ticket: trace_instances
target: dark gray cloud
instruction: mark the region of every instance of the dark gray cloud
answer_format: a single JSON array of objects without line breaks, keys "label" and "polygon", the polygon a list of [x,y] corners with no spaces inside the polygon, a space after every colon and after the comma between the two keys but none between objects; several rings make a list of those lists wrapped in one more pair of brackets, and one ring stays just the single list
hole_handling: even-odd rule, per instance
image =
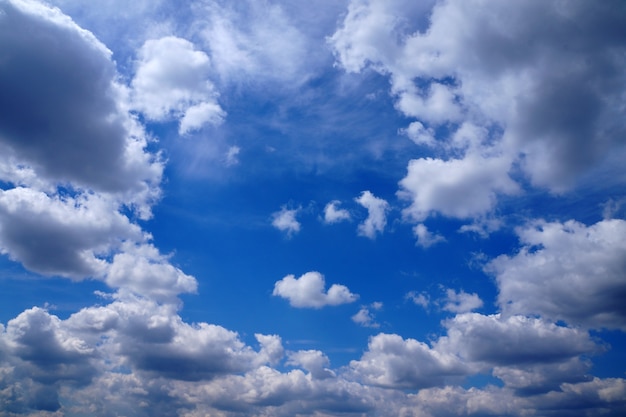
[{"label": "dark gray cloud", "polygon": [[143,152],[141,144],[145,139],[142,131],[124,109],[124,90],[116,81],[116,70],[109,51],[89,33],[79,28],[67,16],[35,3],[3,2],[0,29],[0,54],[2,61],[0,68],[0,89],[4,92],[0,98],[0,143],[4,151],[4,158],[11,156],[19,163],[32,166],[39,175],[53,181],[68,182],[105,191],[120,192],[143,189],[146,182],[158,182],[161,169],[150,161],[151,157]]}]

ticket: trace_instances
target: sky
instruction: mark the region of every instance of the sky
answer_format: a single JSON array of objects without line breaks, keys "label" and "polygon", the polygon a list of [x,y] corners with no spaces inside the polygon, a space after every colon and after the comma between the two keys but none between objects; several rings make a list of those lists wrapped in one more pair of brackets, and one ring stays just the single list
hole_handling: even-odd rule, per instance
[{"label": "sky", "polygon": [[626,416],[626,5],[623,1],[465,0],[209,0],[171,1],[0,0],[0,416],[356,417],[543,416]]}]

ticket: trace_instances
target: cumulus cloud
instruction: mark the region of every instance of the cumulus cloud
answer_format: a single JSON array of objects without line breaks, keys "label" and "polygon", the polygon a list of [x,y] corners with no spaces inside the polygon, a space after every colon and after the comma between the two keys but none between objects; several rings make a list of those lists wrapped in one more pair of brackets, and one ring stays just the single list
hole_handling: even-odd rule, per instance
[{"label": "cumulus cloud", "polygon": [[373,314],[372,310],[377,311],[383,308],[383,302],[374,302],[373,304],[361,306],[360,310],[356,314],[351,317],[352,321],[359,325],[363,327],[376,328],[380,327],[380,324],[376,322],[374,312]]},{"label": "cumulus cloud", "polygon": [[[155,197],[155,188],[160,181],[163,167],[157,157],[144,151],[149,139],[141,127],[126,110],[125,90],[118,84],[115,66],[111,58],[111,52],[90,33],[80,28],[59,11],[34,2],[14,2],[3,2],[0,29],[0,48],[3,52],[4,63],[0,69],[0,88],[4,92],[0,100],[0,159],[13,168],[9,172],[22,173],[25,167],[32,170],[40,180],[52,184],[70,182],[79,186],[123,195],[141,206]],[[34,185],[23,176],[10,176],[1,180],[22,185]]]},{"label": "cumulus cloud", "polygon": [[382,233],[386,225],[386,217],[390,208],[388,202],[383,199],[376,197],[369,191],[363,191],[359,197],[355,199],[356,202],[368,210],[368,216],[363,223],[358,225],[358,234],[373,239],[376,237],[377,233]]},{"label": "cumulus cloud", "polygon": [[[409,165],[409,172],[401,186],[413,203],[407,212],[419,221],[434,212],[458,218],[472,217],[492,209],[499,194],[509,194],[516,191],[515,183],[507,176],[511,167],[520,168],[533,184],[557,192],[566,191],[589,174],[610,166],[616,172],[625,173],[618,161],[623,159],[626,149],[622,140],[626,126],[619,116],[626,80],[623,71],[626,33],[623,29],[623,11],[613,2],[597,4],[579,1],[566,5],[536,1],[516,1],[487,8],[479,1],[458,1],[436,2],[425,24],[410,24],[406,14],[419,7],[430,7],[432,3],[416,6],[407,1],[352,0],[341,26],[329,39],[339,65],[352,73],[371,68],[389,77],[397,109],[405,115],[418,119],[404,132],[417,143],[439,148],[441,159],[415,159]],[[454,135],[468,123],[475,124],[486,133],[484,140],[471,144],[474,150],[465,156],[468,145],[456,142]],[[430,130],[445,124],[450,127],[450,134],[431,139]],[[471,196],[462,190],[473,189]]]},{"label": "cumulus cloud", "polygon": [[440,159],[425,158],[415,159],[409,162],[407,174],[400,182],[401,190],[397,193],[401,197],[410,201],[410,205],[402,212],[405,216],[416,221],[422,221],[435,212],[450,217],[464,219],[482,215],[492,210],[496,204],[498,194],[512,194],[518,192],[518,187],[508,175],[509,161],[502,157],[484,158],[478,154],[467,155],[464,159],[453,159],[445,161]]},{"label": "cumulus cloud", "polygon": [[138,226],[130,223],[129,219],[118,212],[113,202],[96,194],[80,194],[75,197],[54,195],[50,196],[46,193],[29,188],[17,187],[6,190],[0,190],[0,252],[21,263],[28,269],[46,275],[57,275],[77,279],[100,276],[106,268],[105,256],[120,245],[121,241],[127,239],[140,241],[144,239],[143,234]]},{"label": "cumulus cloud", "polygon": [[328,224],[332,224],[352,219],[351,218],[350,214],[347,210],[338,208],[341,203],[337,200],[333,200],[326,205],[324,209],[324,222]]},{"label": "cumulus cloud", "polygon": [[289,209],[285,206],[283,206],[280,211],[276,212],[272,214],[272,225],[279,230],[286,233],[289,238],[300,231],[301,225],[296,218],[296,217],[300,210],[300,208],[293,209]]},{"label": "cumulus cloud", "polygon": [[558,362],[596,351],[598,347],[591,339],[588,333],[580,329],[560,326],[542,319],[523,316],[482,315],[477,313],[464,313],[446,321],[447,335],[437,342],[436,348],[443,351],[454,352],[471,361],[480,362],[497,365],[506,365],[548,363]]},{"label": "cumulus cloud", "polygon": [[179,133],[183,134],[199,129],[206,124],[218,125],[222,122],[226,114],[216,101],[217,95],[212,84],[208,79],[211,68],[210,60],[206,53],[195,49],[192,43],[184,39],[172,36],[146,41],[139,51],[136,73],[131,83],[133,108],[143,113],[148,119],[159,121],[174,119],[180,120]]},{"label": "cumulus cloud", "polygon": [[316,350],[301,350],[294,352],[289,352],[288,357],[287,365],[299,366],[308,371],[315,379],[323,379],[333,377],[335,376],[334,372],[328,369],[330,362],[327,356],[323,354],[323,352]]},{"label": "cumulus cloud", "polygon": [[333,306],[355,302],[359,295],[351,293],[346,286],[338,284],[334,284],[325,292],[325,280],[323,275],[318,272],[308,272],[297,278],[293,275],[288,275],[275,283],[273,295],[288,299],[291,306],[301,308],[321,308],[327,306]]},{"label": "cumulus cloud", "polygon": [[405,388],[415,389],[441,385],[451,378],[463,375],[467,372],[465,365],[454,355],[435,351],[425,344],[414,339],[404,339],[397,334],[380,334],[370,338],[367,350],[359,361],[350,361],[350,368],[367,383],[384,387]]},{"label": "cumulus cloud", "polygon": [[504,314],[540,314],[545,317],[594,328],[615,328],[626,329],[626,310],[623,301],[626,290],[626,284],[623,279],[625,272],[626,246],[623,237],[626,232],[626,221],[618,219],[604,220],[589,226],[574,221],[560,222],[537,221],[517,230],[522,247],[514,256],[502,255],[489,263],[485,269],[496,277],[499,289],[498,302]]},{"label": "cumulus cloud", "polygon": [[401,129],[401,133],[405,134],[407,136],[416,144],[430,147],[435,146],[435,134],[432,128],[426,128],[420,121],[415,121],[410,124],[406,129]]}]

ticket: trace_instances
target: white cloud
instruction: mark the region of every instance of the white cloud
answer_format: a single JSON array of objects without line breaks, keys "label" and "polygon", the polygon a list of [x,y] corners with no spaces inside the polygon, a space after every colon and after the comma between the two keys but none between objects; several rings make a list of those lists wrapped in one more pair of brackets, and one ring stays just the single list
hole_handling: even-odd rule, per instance
[{"label": "white cloud", "polygon": [[300,210],[300,208],[292,209],[288,209],[287,207],[283,206],[280,211],[276,212],[272,214],[272,225],[279,230],[286,233],[289,238],[300,231],[301,225],[296,218],[296,217]]},{"label": "white cloud", "polygon": [[214,66],[222,81],[250,83],[259,79],[294,82],[298,84],[306,79],[310,69],[307,65],[310,52],[308,40],[290,20],[279,3],[260,3],[246,0],[243,7],[234,6],[227,2],[209,2],[194,5],[197,18],[194,23],[205,46],[210,52]]},{"label": "white cloud", "polygon": [[136,73],[132,83],[132,94],[133,108],[145,114],[148,119],[159,121],[174,119],[180,119],[179,133],[183,134],[199,129],[206,124],[218,125],[222,122],[226,114],[216,101],[217,94],[208,78],[211,68],[209,57],[204,52],[194,49],[192,42],[176,37],[170,36],[159,39],[146,41],[139,52]]},{"label": "white cloud", "polygon": [[[589,174],[609,166],[616,172],[624,173],[623,165],[618,165],[618,160],[623,160],[626,148],[620,140],[624,133],[624,124],[618,121],[626,78],[623,73],[625,46],[614,35],[623,22],[611,5],[576,1],[564,8],[561,4],[536,1],[513,1],[486,8],[481,1],[456,0],[436,3],[429,14],[421,10],[427,24],[411,24],[406,15],[416,8],[430,8],[428,1],[418,6],[402,1],[352,0],[341,25],[329,40],[339,63],[346,71],[357,72],[370,68],[389,76],[397,107],[403,114],[419,119],[408,135],[421,144],[433,144],[426,133],[431,126],[449,123],[470,122],[489,131],[489,141],[479,145],[481,149],[498,148],[504,165],[494,173],[498,180],[476,185],[480,191],[473,209],[459,214],[447,206],[441,210],[459,216],[470,216],[494,204],[484,197],[510,191],[512,187],[501,182],[512,163],[516,163],[535,185],[559,192],[566,190]],[[462,171],[470,178],[480,176],[484,171],[483,163],[468,162]],[[443,144],[454,136],[456,128],[453,123],[450,136],[437,138]],[[452,150],[441,162],[458,157],[458,152]],[[493,165],[488,158],[484,158],[487,165]]]},{"label": "white cloud", "polygon": [[446,292],[445,303],[443,307],[443,310],[455,313],[465,313],[479,308],[483,306],[483,302],[476,293],[468,294],[462,290],[458,293],[452,289],[447,289]]},{"label": "white cloud", "polygon": [[129,219],[151,218],[151,206],[159,198],[163,164],[160,155],[146,151],[150,138],[136,118],[129,113],[128,89],[121,86],[111,52],[89,32],[79,27],[67,16],[36,1],[3,2],[0,30],[0,48],[7,60],[0,68],[0,85],[11,97],[11,103],[0,101],[0,180],[5,184],[0,193],[0,251],[30,270],[44,275],[69,277],[77,280],[87,278],[100,279],[115,287],[162,299],[195,290],[195,279],[174,268],[149,242],[152,237]]},{"label": "white cloud", "polygon": [[498,194],[512,194],[518,192],[518,187],[508,175],[509,161],[502,157],[485,158],[472,153],[461,159],[446,160],[427,158],[414,159],[409,162],[407,176],[400,181],[399,196],[410,201],[411,205],[404,210],[404,215],[417,221],[422,221],[435,212],[450,217],[464,219],[482,215],[491,211],[495,206]]},{"label": "white cloud", "polygon": [[369,191],[363,191],[359,197],[355,199],[356,202],[364,207],[368,210],[368,216],[365,221],[358,226],[358,234],[369,238],[374,239],[377,233],[382,233],[386,225],[386,216],[390,208],[388,202],[383,199],[376,197]]},{"label": "white cloud", "polygon": [[139,227],[130,223],[129,219],[118,212],[115,203],[98,194],[80,194],[75,197],[50,196],[45,193],[28,188],[19,187],[0,191],[0,252],[21,263],[28,269],[46,275],[57,275],[77,279],[100,276],[106,268],[105,257],[120,246],[122,241],[127,239],[139,241],[143,240],[144,236]]},{"label": "white cloud", "polygon": [[288,358],[287,365],[296,366],[300,366],[311,374],[313,378],[320,379],[330,378],[336,376],[329,368],[330,362],[327,356],[323,354],[323,352],[316,350],[301,350],[294,352],[288,352]]},{"label": "white cloud", "polygon": [[431,233],[425,225],[421,223],[413,227],[413,232],[417,240],[416,245],[427,248],[441,242],[445,241],[444,237],[440,235]]},{"label": "white cloud", "polygon": [[111,288],[119,288],[123,291],[130,291],[160,301],[172,301],[179,293],[194,293],[198,287],[196,279],[170,264],[167,256],[160,254],[157,248],[150,244],[135,245],[131,244],[125,244],[122,252],[115,255],[107,269],[104,280]]},{"label": "white cloud", "polygon": [[457,357],[451,354],[441,353],[432,349],[428,345],[413,339],[404,339],[398,335],[381,333],[370,338],[367,350],[359,361],[350,361],[350,367],[365,383],[386,387],[418,389],[433,386],[442,385],[447,378],[464,375],[467,370]]},{"label": "white cloud", "polygon": [[626,233],[626,220],[613,219],[601,221],[590,226],[573,221],[551,223],[540,221],[517,230],[522,247],[518,253],[512,256],[502,255],[488,264],[486,270],[495,276],[499,287],[498,302],[504,314],[536,314],[574,324],[597,328],[605,327],[626,329],[626,310],[623,301],[626,291],[625,274],[626,244],[623,238]]},{"label": "white cloud", "polygon": [[434,136],[435,134],[433,130],[425,127],[421,122],[415,121],[410,124],[406,129],[402,129],[399,131],[409,137],[412,141],[418,145],[428,146],[431,147],[436,145],[435,137]]},{"label": "white cloud", "polygon": [[351,218],[350,214],[347,210],[338,208],[341,203],[337,200],[333,200],[326,205],[324,209],[324,222],[328,224],[332,224],[352,219]]},{"label": "white cloud", "polygon": [[332,306],[355,302],[359,295],[351,293],[345,285],[333,284],[326,293],[325,288],[325,280],[322,274],[314,271],[308,272],[297,278],[293,275],[288,275],[275,283],[273,294],[289,300],[291,306],[301,308],[321,308],[325,306]]},{"label": "white cloud", "polygon": [[382,309],[383,305],[381,302],[375,302],[369,305],[361,306],[360,310],[356,314],[351,317],[352,321],[359,325],[364,327],[375,328],[379,328],[380,324],[376,322],[374,313],[371,311],[374,310],[378,311],[378,310]]},{"label": "white cloud", "polygon": [[512,366],[527,364],[556,363],[576,357],[581,354],[594,352],[599,348],[591,339],[588,333],[580,329],[560,326],[542,319],[523,316],[482,315],[477,313],[464,313],[446,321],[447,336],[443,337],[436,343],[435,348],[439,350],[458,354],[465,359],[474,362],[482,362],[493,365]]}]

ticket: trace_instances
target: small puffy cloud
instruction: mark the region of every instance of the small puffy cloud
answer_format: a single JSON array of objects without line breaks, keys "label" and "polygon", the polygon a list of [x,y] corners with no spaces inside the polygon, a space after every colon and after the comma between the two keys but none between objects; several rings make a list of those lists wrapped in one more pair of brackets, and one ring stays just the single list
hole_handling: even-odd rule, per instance
[{"label": "small puffy cloud", "polygon": [[280,4],[260,4],[253,1],[245,0],[241,7],[228,3],[211,2],[195,5],[196,14],[193,25],[197,28],[201,40],[206,49],[210,52],[213,64],[222,81],[246,83],[258,79],[296,83],[303,81],[309,75],[312,55],[309,41],[290,19]]},{"label": "small puffy cloud", "polygon": [[494,157],[486,158],[471,152],[462,159],[445,160],[428,158],[413,159],[409,162],[407,175],[400,182],[401,190],[397,193],[401,197],[410,201],[410,206],[403,211],[404,215],[417,221],[422,221],[432,214],[437,213],[450,217],[464,219],[482,215],[491,211],[496,203],[498,194],[512,194],[518,192],[518,186],[508,175],[510,161],[502,157]]},{"label": "small puffy cloud", "polygon": [[376,322],[374,313],[371,311],[373,310],[377,311],[383,308],[383,302],[375,302],[371,304],[363,306],[360,309],[356,314],[351,317],[352,321],[359,325],[363,327],[376,328],[380,327],[380,324]]},{"label": "small puffy cloud", "polygon": [[356,202],[368,210],[368,216],[363,223],[359,224],[358,229],[358,235],[374,239],[377,233],[382,233],[386,225],[386,217],[390,208],[388,202],[383,199],[376,197],[369,191],[363,191],[359,197],[355,199]]},{"label": "small puffy cloud", "polygon": [[323,275],[318,272],[308,272],[297,278],[293,275],[289,275],[276,282],[273,291],[273,295],[288,299],[291,306],[301,308],[321,308],[327,306],[332,306],[351,303],[357,300],[358,295],[351,293],[345,285],[334,284],[325,292],[325,280]]},{"label": "small puffy cloud", "polygon": [[427,248],[441,242],[445,241],[444,237],[440,235],[431,233],[425,225],[421,223],[413,227],[413,232],[416,238],[417,238],[416,245],[425,248]]},{"label": "small puffy cloud", "polygon": [[568,323],[596,328],[604,327],[626,329],[626,306],[623,301],[626,293],[626,262],[626,239],[626,221],[618,219],[600,221],[590,226],[574,221],[568,221],[563,223],[538,221],[516,230],[522,246],[518,253],[512,256],[502,255],[490,262],[485,270],[494,275],[498,284],[498,302],[504,314],[537,314],[557,320],[563,320]]},{"label": "small puffy cloud", "polygon": [[301,225],[297,220],[296,217],[300,210],[300,208],[293,209],[289,209],[285,206],[283,206],[280,211],[276,212],[272,214],[272,225],[279,230],[286,233],[289,238],[300,231]]},{"label": "small puffy cloud", "polygon": [[324,209],[324,222],[327,224],[332,224],[351,219],[350,213],[346,209],[342,209],[338,208],[341,203],[337,200],[333,200],[326,205]]},{"label": "small puffy cloud", "polygon": [[147,41],[140,49],[135,76],[131,83],[133,108],[145,114],[148,119],[159,121],[174,119],[180,119],[179,133],[184,134],[200,128],[206,124],[220,125],[226,114],[215,101],[217,95],[208,77],[211,68],[209,58],[204,52],[195,50],[192,43],[184,39],[169,36],[160,39]]},{"label": "small puffy cloud", "polygon": [[446,296],[444,302],[443,310],[455,313],[465,313],[479,308],[483,306],[483,302],[476,293],[468,294],[462,290],[458,293],[452,289],[446,289]]}]

